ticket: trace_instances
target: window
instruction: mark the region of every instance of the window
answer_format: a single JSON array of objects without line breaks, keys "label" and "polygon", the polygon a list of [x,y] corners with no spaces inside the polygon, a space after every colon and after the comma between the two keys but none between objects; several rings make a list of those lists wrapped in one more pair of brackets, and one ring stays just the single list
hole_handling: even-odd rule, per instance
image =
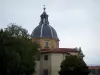
[{"label": "window", "polygon": [[48,55],[44,55],[44,60],[48,60]]},{"label": "window", "polygon": [[48,41],[45,42],[45,47],[48,48]]},{"label": "window", "polygon": [[43,71],[43,75],[48,75],[48,69],[44,69]]}]

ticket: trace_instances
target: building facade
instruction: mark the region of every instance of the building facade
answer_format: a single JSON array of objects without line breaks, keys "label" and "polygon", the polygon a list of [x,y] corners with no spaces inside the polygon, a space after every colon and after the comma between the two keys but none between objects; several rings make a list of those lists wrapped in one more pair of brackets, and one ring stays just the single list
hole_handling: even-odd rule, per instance
[{"label": "building facade", "polygon": [[49,26],[48,15],[46,14],[45,7],[44,10],[40,17],[40,22],[38,26],[33,30],[32,35],[32,41],[35,42],[40,45],[40,59],[36,61],[37,65],[36,63],[36,71],[35,75],[58,75],[58,71],[60,70],[60,65],[61,63],[64,59],[67,54],[75,55],[79,55],[83,57],[83,55],[81,49],[82,48],[59,48],[59,41],[60,41],[57,34],[56,30],[50,25]]},{"label": "building facade", "polygon": [[89,66],[89,69],[91,73],[89,74],[92,75],[100,75],[100,66]]}]

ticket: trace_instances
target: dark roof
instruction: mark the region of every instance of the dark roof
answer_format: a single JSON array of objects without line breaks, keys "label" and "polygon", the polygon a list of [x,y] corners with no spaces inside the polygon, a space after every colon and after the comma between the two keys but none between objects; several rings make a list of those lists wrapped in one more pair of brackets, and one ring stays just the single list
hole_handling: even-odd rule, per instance
[{"label": "dark roof", "polygon": [[75,48],[56,48],[54,49],[40,49],[40,52],[43,53],[64,53],[73,52],[77,52],[79,51]]},{"label": "dark roof", "polygon": [[88,66],[89,69],[100,69],[100,66]]},{"label": "dark roof", "polygon": [[45,11],[44,11],[42,15],[40,16],[41,18],[41,20],[39,24],[33,31],[31,35],[32,38],[42,38],[40,37],[47,38],[54,38],[58,40],[59,40],[57,34],[55,30],[52,26],[49,25],[48,16]]}]

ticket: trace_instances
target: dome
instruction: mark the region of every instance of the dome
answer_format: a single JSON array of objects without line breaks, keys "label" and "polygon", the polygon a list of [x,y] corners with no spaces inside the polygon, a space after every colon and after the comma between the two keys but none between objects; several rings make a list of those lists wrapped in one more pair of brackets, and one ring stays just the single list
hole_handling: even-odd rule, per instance
[{"label": "dome", "polygon": [[49,25],[48,16],[45,11],[45,9],[43,13],[40,17],[41,17],[41,19],[39,25],[34,29],[31,35],[32,38],[53,38],[57,40],[59,40],[57,34],[55,30],[52,26]]},{"label": "dome", "polygon": [[33,31],[32,34],[32,38],[44,37],[45,38],[53,38],[58,39],[57,33],[56,32],[54,28],[49,25],[41,25],[37,26]]}]

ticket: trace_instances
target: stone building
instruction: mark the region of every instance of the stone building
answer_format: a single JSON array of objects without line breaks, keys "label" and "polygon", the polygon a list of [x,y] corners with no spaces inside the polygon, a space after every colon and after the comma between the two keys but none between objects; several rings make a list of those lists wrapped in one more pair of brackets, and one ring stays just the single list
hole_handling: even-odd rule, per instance
[{"label": "stone building", "polygon": [[58,75],[58,71],[60,70],[60,65],[61,63],[64,59],[67,53],[68,54],[75,55],[79,55],[83,57],[83,55],[81,49],[82,48],[59,48],[59,43],[60,39],[57,34],[56,30],[50,25],[49,24],[48,15],[46,14],[45,7],[44,10],[40,17],[40,22],[38,26],[33,30],[32,35],[32,41],[38,43],[40,46],[40,58],[41,59],[37,60],[36,64],[37,62],[36,67],[36,74],[34,75]]}]

